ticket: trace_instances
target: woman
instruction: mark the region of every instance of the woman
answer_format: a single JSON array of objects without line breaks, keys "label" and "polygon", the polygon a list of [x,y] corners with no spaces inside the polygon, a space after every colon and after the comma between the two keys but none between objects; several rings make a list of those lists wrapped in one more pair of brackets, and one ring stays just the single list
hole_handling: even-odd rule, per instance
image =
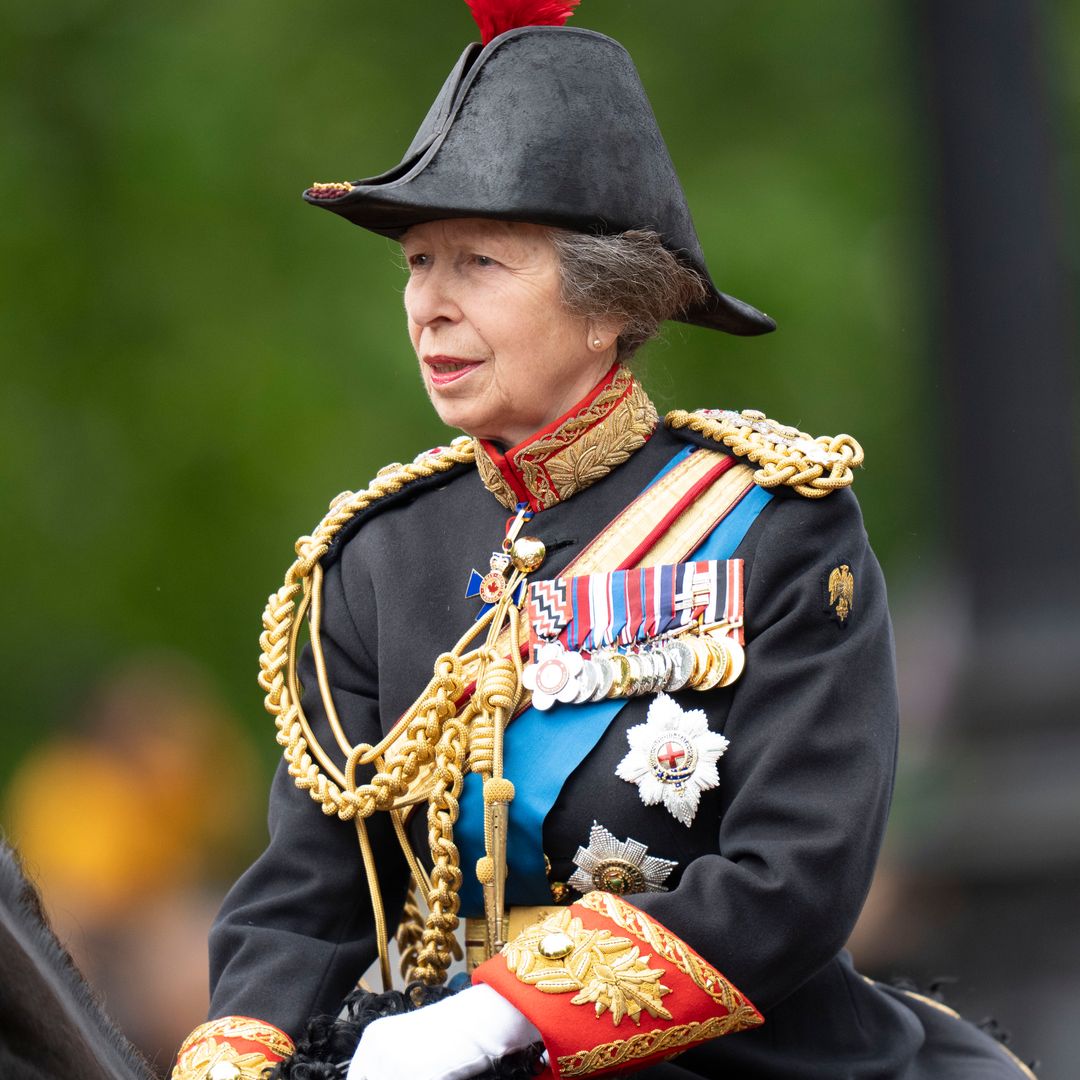
[{"label": "woman", "polygon": [[[654,1076],[988,1078],[1030,1075],[1006,1051],[935,1003],[867,982],[842,951],[869,885],[892,791],[897,715],[891,638],[883,584],[848,485],[862,452],[848,436],[816,440],[751,413],[672,413],[662,421],[624,362],[669,317],[740,334],[766,333],[773,321],[712,285],[682,192],[629,56],[611,38],[559,25],[509,25],[479,12],[485,43],[465,50],[399,167],[367,181],[314,186],[305,197],[365,227],[400,239],[410,269],[404,304],[425,387],[439,416],[469,437],[382,472],[369,489],[336,500],[266,609],[262,681],[286,754],[271,791],[271,845],[231,892],[212,934],[213,1017],[182,1048],[176,1076],[245,1076],[287,1056],[310,1015],[331,1013],[378,952],[404,907],[411,875],[429,904],[421,933],[407,916],[399,940],[416,979],[437,987],[452,959],[454,930],[462,916],[474,985],[440,1002],[369,1025],[348,1067],[352,1080],[477,1076],[503,1056],[542,1042],[552,1074],[569,1077],[650,1067]],[[312,642],[296,668],[296,626],[309,612]],[[564,22],[570,5],[537,4],[534,21]]]}]

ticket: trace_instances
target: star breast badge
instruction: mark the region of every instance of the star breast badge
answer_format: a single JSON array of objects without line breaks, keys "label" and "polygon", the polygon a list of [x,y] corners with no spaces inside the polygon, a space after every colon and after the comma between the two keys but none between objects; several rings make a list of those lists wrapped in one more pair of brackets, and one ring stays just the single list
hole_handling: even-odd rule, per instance
[{"label": "star breast badge", "polygon": [[663,883],[678,864],[674,861],[648,855],[648,846],[630,838],[622,842],[595,820],[591,826],[588,847],[579,847],[573,861],[577,868],[566,884],[581,894],[597,889],[619,895],[647,892],[663,892],[668,890]]},{"label": "star breast badge", "polygon": [[719,785],[717,762],[729,746],[729,739],[709,729],[706,714],[701,710],[685,710],[667,694],[659,693],[650,706],[645,723],[634,726],[626,732],[630,750],[616,768],[616,776],[637,786],[641,800],[647,807],[661,803],[679,821],[689,828],[698,809],[701,793]]}]

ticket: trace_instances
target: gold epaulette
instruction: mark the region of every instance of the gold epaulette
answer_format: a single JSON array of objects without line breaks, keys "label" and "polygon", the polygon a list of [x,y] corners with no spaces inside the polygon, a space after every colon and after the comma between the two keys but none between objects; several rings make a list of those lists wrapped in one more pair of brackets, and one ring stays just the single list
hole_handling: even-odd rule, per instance
[{"label": "gold epaulette", "polygon": [[864,457],[861,445],[847,434],[813,437],[795,428],[777,423],[755,410],[734,410],[703,409],[692,412],[676,410],[666,414],[665,423],[671,429],[688,428],[728,448],[736,457],[745,458],[759,467],[754,474],[754,481],[763,488],[787,486],[806,498],[819,498],[852,484],[854,468],[862,464]]}]

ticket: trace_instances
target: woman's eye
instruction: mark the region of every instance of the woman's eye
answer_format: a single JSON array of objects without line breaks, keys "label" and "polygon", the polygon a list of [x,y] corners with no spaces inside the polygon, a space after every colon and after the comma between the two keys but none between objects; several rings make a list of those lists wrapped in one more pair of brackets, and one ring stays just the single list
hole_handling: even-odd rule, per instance
[{"label": "woman's eye", "polygon": [[496,266],[496,260],[489,256],[479,254],[474,256],[474,259],[477,266],[484,267]]},{"label": "woman's eye", "polygon": [[407,257],[407,263],[410,269],[417,269],[425,267],[429,264],[430,258],[426,253],[415,253]]}]

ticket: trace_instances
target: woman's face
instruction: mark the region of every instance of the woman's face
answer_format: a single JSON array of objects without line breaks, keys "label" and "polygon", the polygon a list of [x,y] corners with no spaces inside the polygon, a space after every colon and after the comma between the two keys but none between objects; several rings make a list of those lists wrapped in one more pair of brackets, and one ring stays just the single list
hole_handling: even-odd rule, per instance
[{"label": "woman's face", "polygon": [[410,228],[401,240],[410,275],[404,293],[409,331],[429,397],[443,422],[473,435],[513,446],[562,415],[595,386],[614,360],[618,327],[591,326],[586,319],[568,314],[560,303],[560,274],[556,253],[542,226],[481,219],[433,221]]}]

